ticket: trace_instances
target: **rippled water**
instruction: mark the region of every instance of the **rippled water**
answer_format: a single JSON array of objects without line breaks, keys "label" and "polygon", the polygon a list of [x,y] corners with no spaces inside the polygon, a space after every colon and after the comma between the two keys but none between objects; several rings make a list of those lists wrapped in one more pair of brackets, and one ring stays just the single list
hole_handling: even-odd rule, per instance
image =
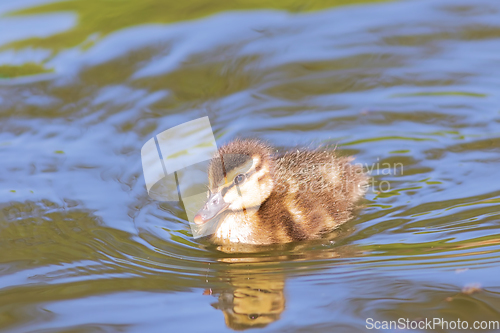
[{"label": "rippled water", "polygon": [[[448,320],[500,320],[500,286],[498,281],[500,254],[500,189],[496,177],[500,154],[500,2],[494,0],[346,1],[291,2],[223,2],[111,1],[89,0],[62,1],[26,0],[0,2],[0,325],[5,332],[217,332],[254,327],[281,332],[365,332],[366,319],[383,320],[441,318]],[[205,242],[193,239],[182,206],[158,202],[147,197],[139,151],[147,140],[167,128],[208,115],[219,145],[238,136],[263,138],[281,149],[308,144],[335,143],[344,154],[353,154],[373,175],[372,188],[354,219],[321,241],[265,248],[256,253],[226,253]],[[477,293],[461,292],[471,282],[481,286]]]}]

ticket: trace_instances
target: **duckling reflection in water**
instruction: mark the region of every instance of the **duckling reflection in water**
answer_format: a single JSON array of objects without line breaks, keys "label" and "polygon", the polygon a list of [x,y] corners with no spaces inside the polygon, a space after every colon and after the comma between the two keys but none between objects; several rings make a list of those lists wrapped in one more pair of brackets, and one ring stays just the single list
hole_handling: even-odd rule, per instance
[{"label": "duckling reflection in water", "polygon": [[253,274],[249,276],[243,274],[231,278],[232,291],[225,291],[221,293],[218,298],[218,302],[212,305],[223,312],[226,324],[230,328],[237,330],[241,330],[251,328],[264,327],[273,322],[278,320],[285,307],[284,284],[284,279],[281,275],[261,274]]},{"label": "duckling reflection in water", "polygon": [[[221,281],[228,285],[218,290],[207,289],[204,294],[218,297],[218,301],[211,306],[222,311],[227,327],[236,330],[242,330],[252,328],[261,328],[279,320],[286,307],[286,300],[285,283],[287,271],[299,269],[304,271],[312,267],[308,263],[343,258],[351,258],[362,254],[356,246],[349,245],[345,246],[333,246],[327,238],[333,238],[341,240],[352,235],[353,229],[339,228],[325,237],[312,242],[303,242],[265,246],[254,246],[255,252],[235,255],[233,254],[220,258],[220,262],[231,263],[216,274],[219,280],[218,287]],[[313,269],[317,271],[317,267]]]},{"label": "duckling reflection in water", "polygon": [[334,152],[323,150],[297,150],[274,156],[272,147],[258,140],[236,140],[218,149],[221,158],[212,160],[208,170],[209,184],[208,199],[203,208],[198,211],[194,218],[194,222],[199,225],[215,219],[217,226],[214,234],[209,237],[213,243],[222,245],[241,244],[265,245],[303,240],[315,239],[341,225],[349,219],[355,202],[364,195],[367,183],[367,177],[360,166],[351,164],[352,157],[337,157]]}]

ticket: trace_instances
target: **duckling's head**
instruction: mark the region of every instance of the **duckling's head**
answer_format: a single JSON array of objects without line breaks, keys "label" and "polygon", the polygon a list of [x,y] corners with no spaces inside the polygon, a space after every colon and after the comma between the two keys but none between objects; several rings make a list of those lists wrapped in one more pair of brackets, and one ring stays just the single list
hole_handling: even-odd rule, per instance
[{"label": "duckling's head", "polygon": [[272,175],[273,171],[273,166],[270,147],[258,140],[235,140],[219,149],[218,154],[210,163],[208,172],[209,182],[209,189],[207,202],[198,212],[194,219],[195,224],[203,224],[225,211],[230,211],[234,213],[247,213],[257,211],[262,203],[268,198],[272,191],[274,184]]}]

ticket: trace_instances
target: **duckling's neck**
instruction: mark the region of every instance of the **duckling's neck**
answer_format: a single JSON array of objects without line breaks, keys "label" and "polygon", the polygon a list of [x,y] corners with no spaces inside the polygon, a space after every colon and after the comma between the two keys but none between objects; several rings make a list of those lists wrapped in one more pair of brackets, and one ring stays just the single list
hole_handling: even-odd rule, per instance
[{"label": "duckling's neck", "polygon": [[229,211],[222,214],[219,220],[219,224],[215,233],[214,236],[218,243],[227,243],[225,242],[253,244],[255,237],[254,233],[256,231],[254,223],[251,220],[252,215],[256,214],[260,207],[255,207],[240,211],[235,212],[233,211]]}]

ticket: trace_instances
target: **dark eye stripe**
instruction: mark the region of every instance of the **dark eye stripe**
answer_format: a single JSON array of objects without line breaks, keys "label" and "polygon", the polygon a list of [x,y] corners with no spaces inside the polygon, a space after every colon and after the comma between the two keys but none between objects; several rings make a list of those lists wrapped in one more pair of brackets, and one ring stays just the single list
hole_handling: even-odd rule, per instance
[{"label": "dark eye stripe", "polygon": [[255,166],[254,170],[256,171],[260,171],[263,165],[262,161],[261,160],[259,164]]},{"label": "dark eye stripe", "polygon": [[249,178],[254,174],[258,171],[257,170],[253,170],[249,172],[246,174],[246,177]]},{"label": "dark eye stripe", "polygon": [[[229,186],[224,187],[221,191],[221,194],[223,198],[229,190],[236,186],[233,181]],[[256,170],[253,170],[244,175],[248,178],[247,179],[251,177],[252,175],[256,173]]]},{"label": "dark eye stripe", "polygon": [[258,182],[259,182],[268,177],[268,176],[269,175],[266,174],[262,175],[262,176],[258,178]]},{"label": "dark eye stripe", "polygon": [[221,192],[222,197],[224,198],[224,197],[229,190],[235,185],[233,184],[229,186],[222,189]]}]

